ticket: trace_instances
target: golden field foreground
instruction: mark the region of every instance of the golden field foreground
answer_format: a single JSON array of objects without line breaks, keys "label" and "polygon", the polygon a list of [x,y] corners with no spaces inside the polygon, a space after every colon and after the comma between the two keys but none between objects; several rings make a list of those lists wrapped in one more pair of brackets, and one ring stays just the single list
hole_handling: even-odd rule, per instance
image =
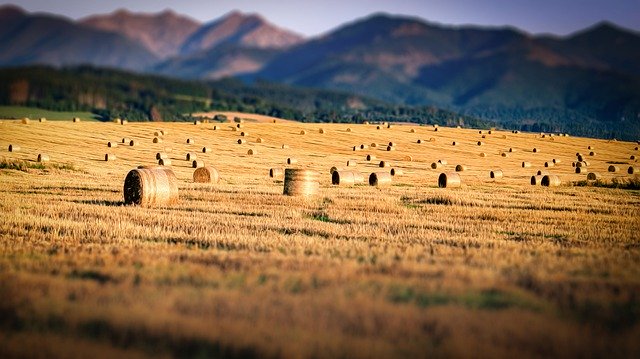
[{"label": "golden field foreground", "polygon": [[[569,184],[587,178],[571,167],[578,151],[587,157],[589,171],[599,172],[605,182],[628,177],[626,169],[637,164],[630,156],[640,154],[635,143],[493,131],[484,138],[477,130],[427,127],[282,123],[246,123],[235,132],[231,124],[52,122],[1,121],[0,132],[0,246],[0,357],[349,357],[640,357],[640,191]],[[123,205],[123,183],[128,171],[139,165],[156,165],[156,152],[168,151],[180,188],[180,203],[159,209]],[[296,166],[321,172],[319,194],[311,199],[283,196],[283,179],[268,178],[269,168],[286,167],[286,158],[297,158]],[[394,168],[404,171],[387,187],[332,187],[329,169],[353,159],[363,174]],[[188,151],[220,172],[219,184],[193,183],[191,162],[184,160]],[[558,163],[547,171],[559,175],[564,184],[558,187],[530,186],[529,177],[554,158]],[[461,188],[437,188],[440,172],[453,172],[456,165],[465,165]],[[502,169],[505,178],[490,180],[488,171]],[[353,146],[373,143],[381,146],[353,152]],[[161,143],[153,143],[154,131],[166,130]],[[51,158],[44,165],[34,162],[41,152]],[[442,169],[430,169],[439,158],[449,163]],[[133,147],[119,143],[124,137],[140,142]],[[394,167],[379,169],[380,160],[391,161]],[[613,163],[622,170],[611,174],[606,169]],[[21,147],[18,152],[8,152],[8,145]],[[394,151],[386,151],[388,142],[395,142]],[[376,155],[376,161],[366,162],[366,155]],[[522,168],[522,161],[531,162],[532,168]],[[108,141],[119,142],[118,147],[107,147]],[[117,156],[106,163],[105,153]]]}]

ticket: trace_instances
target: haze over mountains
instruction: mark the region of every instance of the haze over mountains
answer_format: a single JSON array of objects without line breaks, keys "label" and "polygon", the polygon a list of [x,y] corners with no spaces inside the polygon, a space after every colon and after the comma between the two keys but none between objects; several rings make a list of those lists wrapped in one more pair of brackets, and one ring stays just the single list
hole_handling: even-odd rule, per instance
[{"label": "haze over mountains", "polygon": [[433,105],[507,123],[542,121],[558,125],[565,121],[581,122],[584,126],[627,127],[640,134],[640,34],[609,23],[601,23],[566,37],[533,36],[513,28],[451,27],[433,24],[421,19],[377,14],[346,24],[319,37],[308,39],[272,24],[258,15],[233,12],[205,24],[169,11],[153,14],[136,14],[121,10],[110,14],[93,16],[76,22],[51,15],[29,14],[16,7],[0,7],[0,66],[13,66],[38,63],[56,65],[88,64],[121,68],[189,79],[208,80],[234,75],[247,81],[264,80],[298,86],[342,90],[394,103],[413,105]]}]

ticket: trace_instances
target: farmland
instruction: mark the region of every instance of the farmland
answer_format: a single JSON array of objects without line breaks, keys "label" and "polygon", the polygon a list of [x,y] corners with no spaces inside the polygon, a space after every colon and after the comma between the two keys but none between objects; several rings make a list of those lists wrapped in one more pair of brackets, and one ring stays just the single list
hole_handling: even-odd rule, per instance
[{"label": "farmland", "polygon": [[[169,123],[29,122],[2,120],[0,128],[0,353],[4,357],[288,357],[575,357],[640,357],[640,193],[637,178],[625,172],[639,154],[636,143],[499,131],[404,125],[395,126],[248,122],[235,131],[232,123]],[[166,207],[146,208],[123,205],[124,176],[139,165],[154,165],[157,152],[167,152],[179,182],[180,202]],[[357,160],[356,169],[365,174],[383,170],[378,165],[383,159],[402,171],[388,187],[338,187],[331,185],[331,166],[346,168],[347,160]],[[296,167],[320,172],[320,191],[311,198],[282,196],[282,179],[268,177],[269,168],[286,167],[287,158],[297,158]],[[193,183],[191,162],[184,160],[189,151],[220,173],[220,183]],[[464,165],[461,188],[437,188],[439,173],[452,172],[457,164]],[[601,174],[599,185],[590,185],[572,166],[578,151],[587,159],[589,170]],[[559,176],[563,185],[556,187],[530,186],[530,177],[539,169]],[[139,141],[136,146],[107,147],[108,141],[119,142],[124,138]],[[489,171],[502,169],[504,178],[490,179]],[[49,163],[34,162],[40,152],[50,156]],[[438,160],[447,160],[444,168],[430,168]],[[106,153],[115,154],[115,161],[103,161]],[[19,145],[20,151],[8,152],[8,145]],[[620,172],[607,172],[610,165],[619,166]]]}]

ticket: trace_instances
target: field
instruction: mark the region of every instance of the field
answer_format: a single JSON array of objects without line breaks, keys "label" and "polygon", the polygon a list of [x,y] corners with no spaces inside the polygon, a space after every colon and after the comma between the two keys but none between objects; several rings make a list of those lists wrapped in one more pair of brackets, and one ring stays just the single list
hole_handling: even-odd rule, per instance
[{"label": "field", "polygon": [[71,118],[77,117],[86,121],[95,121],[96,119],[95,115],[90,112],[67,112],[53,111],[32,107],[10,106],[0,106],[0,118],[29,118],[33,120],[37,120],[42,117],[46,118],[48,120],[68,120]]},{"label": "field", "polygon": [[[246,123],[236,132],[231,124],[54,122],[23,124],[5,119],[0,125],[0,347],[1,357],[351,357],[640,357],[640,195],[637,178],[625,173],[640,153],[635,143],[497,131],[409,126],[395,126],[280,123]],[[158,209],[123,205],[123,178],[137,165],[153,165],[157,151],[169,152],[180,187],[180,203]],[[383,170],[377,164],[384,159],[403,171],[388,187],[332,187],[330,167],[343,167],[353,158],[362,174]],[[298,160],[297,166],[321,173],[319,194],[311,198],[283,196],[283,179],[268,178],[269,168],[283,167],[290,156]],[[184,157],[188,151],[219,171],[222,180],[215,184],[192,183],[193,169]],[[460,188],[437,188],[438,174],[453,171],[457,164],[466,165]],[[563,185],[556,187],[530,186],[530,176],[540,169],[559,175]],[[579,151],[602,180],[591,184],[571,166]],[[106,147],[108,141],[119,142],[125,137],[140,141],[137,146]],[[163,143],[153,143],[154,131],[164,129]],[[39,153],[49,154],[51,161],[43,164],[34,161]],[[431,164],[441,158],[449,163],[442,169],[431,169]],[[504,178],[489,179],[490,170],[502,169]],[[7,152],[9,144],[20,145],[20,152]],[[116,161],[103,161],[106,153],[116,154]],[[611,164],[621,167],[619,173],[606,171]],[[380,144],[354,152],[353,146]],[[244,130],[246,144],[236,144]],[[532,162],[532,168],[522,168],[522,161]],[[388,142],[395,142],[394,151],[387,151]],[[377,156],[376,161],[365,161],[368,154]],[[555,158],[555,167],[543,168]]]}]

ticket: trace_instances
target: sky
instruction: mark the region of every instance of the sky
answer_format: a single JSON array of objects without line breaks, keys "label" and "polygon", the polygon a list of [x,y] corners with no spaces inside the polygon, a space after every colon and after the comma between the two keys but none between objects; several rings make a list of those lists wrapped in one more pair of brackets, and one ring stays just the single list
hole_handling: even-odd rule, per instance
[{"label": "sky", "polygon": [[120,8],[125,8],[135,12],[158,12],[168,8],[203,22],[212,21],[233,10],[260,14],[274,24],[307,36],[315,36],[331,30],[342,24],[379,12],[418,17],[431,22],[451,25],[512,26],[533,34],[547,34],[566,35],[605,20],[640,32],[640,0],[332,0],[316,1],[294,0],[166,0],[22,0],[8,1],[0,0],[0,4],[15,4],[31,12],[48,12],[76,19],[99,13],[108,13]]}]

